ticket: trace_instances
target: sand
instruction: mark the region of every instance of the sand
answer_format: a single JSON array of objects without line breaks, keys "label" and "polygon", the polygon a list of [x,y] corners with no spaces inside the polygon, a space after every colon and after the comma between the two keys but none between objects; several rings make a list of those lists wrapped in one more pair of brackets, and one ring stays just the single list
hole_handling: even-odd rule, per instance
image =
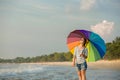
[{"label": "sand", "polygon": [[[110,60],[112,61],[104,60],[99,60],[101,61],[91,62],[87,62],[89,68],[96,69],[96,68],[107,69],[119,69],[120,71],[120,60]],[[35,64],[48,65],[52,65],[65,66],[72,66],[72,62],[42,62],[38,63],[32,63]]]},{"label": "sand", "polygon": [[[95,69],[99,68],[100,69],[109,69],[120,70],[120,59],[118,60],[101,60],[94,62],[87,62],[88,66],[88,68]],[[40,62],[36,63],[20,63],[23,64],[36,64],[45,65],[58,66],[72,66],[72,62]],[[0,64],[4,64],[4,63],[0,63]],[[7,63],[5,63],[5,64],[6,64]]]},{"label": "sand", "polygon": [[101,68],[104,69],[102,68],[107,69],[119,69],[120,71],[120,60],[114,60],[110,61],[106,60],[99,60],[101,61],[93,62],[89,62],[88,65],[90,68]]}]

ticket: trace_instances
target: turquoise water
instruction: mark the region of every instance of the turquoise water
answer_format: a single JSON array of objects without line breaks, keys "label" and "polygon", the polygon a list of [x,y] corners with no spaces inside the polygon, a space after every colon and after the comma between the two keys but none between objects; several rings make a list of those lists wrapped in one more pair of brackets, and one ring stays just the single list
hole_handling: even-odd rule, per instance
[{"label": "turquoise water", "polygon": [[[76,69],[75,67],[67,66],[51,66],[47,65],[31,64],[0,64],[0,80],[78,80],[78,78],[77,74]],[[87,75],[87,80],[120,80],[120,70],[116,70],[104,69],[92,69],[88,68],[86,75]]]}]

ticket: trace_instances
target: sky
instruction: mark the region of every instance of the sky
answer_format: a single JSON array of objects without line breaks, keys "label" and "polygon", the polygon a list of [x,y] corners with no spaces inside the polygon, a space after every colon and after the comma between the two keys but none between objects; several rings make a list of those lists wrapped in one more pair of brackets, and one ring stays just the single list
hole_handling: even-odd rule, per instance
[{"label": "sky", "polygon": [[69,33],[74,30],[79,29],[83,29],[92,31],[98,34],[103,38],[106,43],[110,42],[116,38],[118,36],[120,36],[120,0],[0,0],[0,58],[10,58],[8,59],[19,57],[32,57],[44,55],[49,54],[56,52],[67,52],[69,51],[66,44],[66,40]]}]

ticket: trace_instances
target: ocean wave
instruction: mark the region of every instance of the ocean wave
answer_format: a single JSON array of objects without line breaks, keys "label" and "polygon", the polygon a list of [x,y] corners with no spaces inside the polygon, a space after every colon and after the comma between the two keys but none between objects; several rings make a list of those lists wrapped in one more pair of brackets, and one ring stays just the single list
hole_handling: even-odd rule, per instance
[{"label": "ocean wave", "polygon": [[35,65],[31,64],[15,64],[11,65],[10,63],[10,65],[8,64],[4,65],[6,64],[2,65],[1,64],[0,71],[0,75],[5,75],[3,74],[8,75],[15,75],[19,73],[28,73],[39,72],[44,70],[45,66],[37,65],[33,64]]}]

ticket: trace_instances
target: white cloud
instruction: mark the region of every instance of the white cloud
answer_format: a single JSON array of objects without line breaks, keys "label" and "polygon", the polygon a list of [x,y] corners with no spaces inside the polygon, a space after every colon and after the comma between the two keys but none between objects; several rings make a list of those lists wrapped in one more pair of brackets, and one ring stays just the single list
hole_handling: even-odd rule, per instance
[{"label": "white cloud", "polygon": [[102,22],[95,25],[96,26],[91,26],[91,30],[96,33],[97,33],[103,37],[108,35],[111,34],[112,31],[114,26],[114,22],[108,22],[107,20],[103,20]]},{"label": "white cloud", "polygon": [[80,5],[80,9],[83,10],[88,10],[92,8],[96,1],[97,0],[81,0]]}]

